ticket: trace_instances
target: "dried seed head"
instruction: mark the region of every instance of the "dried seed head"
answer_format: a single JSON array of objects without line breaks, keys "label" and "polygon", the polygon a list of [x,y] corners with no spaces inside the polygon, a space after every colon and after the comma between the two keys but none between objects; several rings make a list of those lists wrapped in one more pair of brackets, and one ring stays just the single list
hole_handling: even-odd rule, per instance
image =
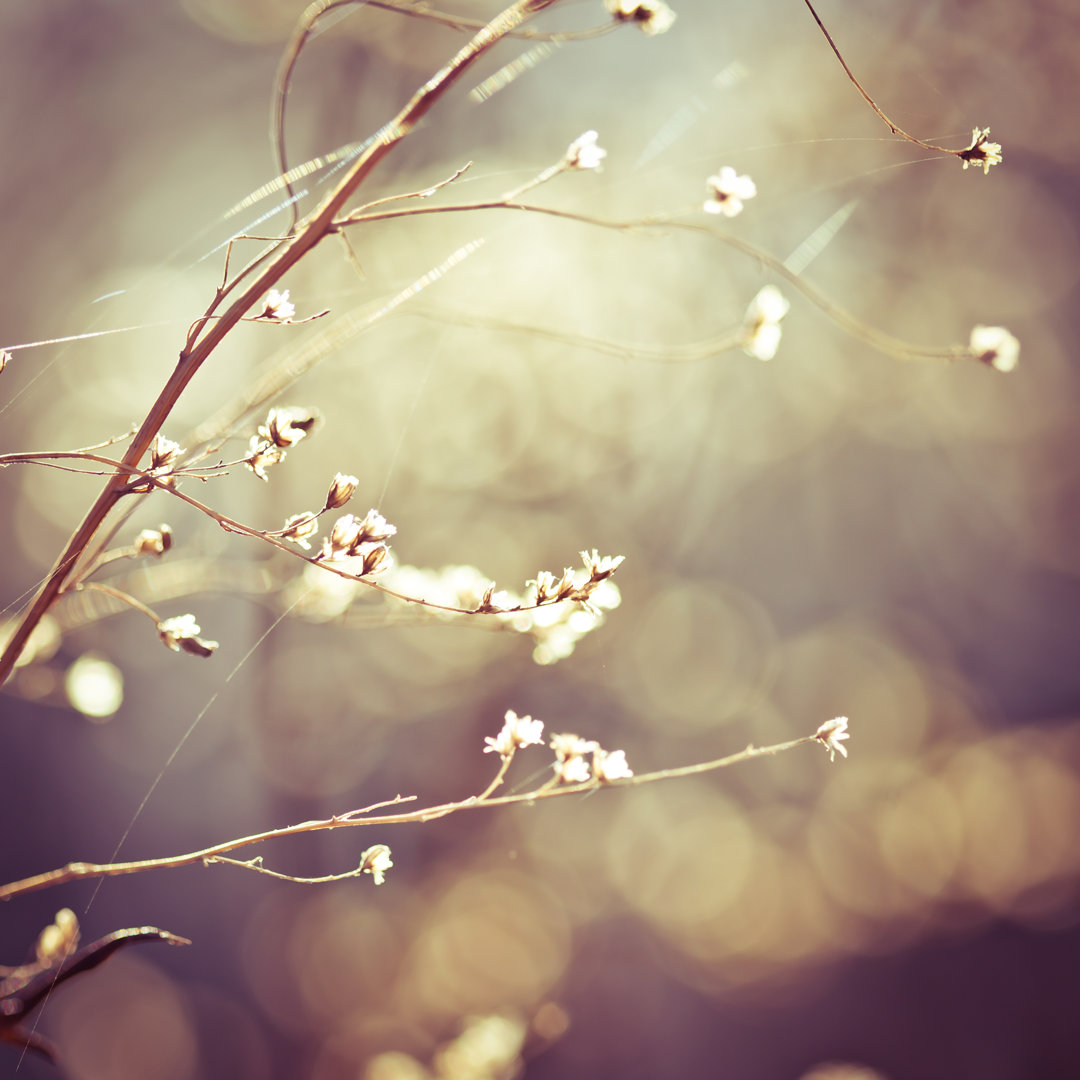
[{"label": "dried seed head", "polygon": [[305,512],[300,514],[294,515],[287,519],[281,534],[283,539],[294,542],[306,550],[311,550],[307,539],[314,535],[318,529],[317,515],[310,512]]},{"label": "dried seed head", "polygon": [[376,509],[371,508],[360,523],[360,542],[384,542],[397,533],[397,528],[389,523]]},{"label": "dried seed head", "polygon": [[285,458],[286,454],[284,450],[274,446],[272,442],[255,435],[249,440],[248,457],[244,459],[244,465],[250,469],[260,479],[267,481],[266,469],[281,462]]},{"label": "dried seed head", "polygon": [[172,547],[172,529],[166,524],[162,524],[158,530],[142,530],[135,539],[135,549],[137,555],[150,555],[161,556]]},{"label": "dried seed head", "polygon": [[166,438],[159,433],[155,438],[151,448],[151,469],[154,470],[171,468],[177,459],[184,451],[176,442]]},{"label": "dried seed head", "polygon": [[158,636],[166,646],[175,651],[182,651],[208,658],[219,646],[219,642],[203,640],[199,636],[200,628],[192,614],[187,614],[160,621],[157,625]]},{"label": "dried seed head", "polygon": [[663,33],[670,29],[677,17],[675,12],[662,0],[605,0],[605,8],[619,22],[631,21],[636,22],[645,34],[652,36]]},{"label": "dried seed head", "polygon": [[352,496],[359,482],[357,477],[344,474],[337,473],[330,487],[325,504],[325,509],[336,509],[345,505]]},{"label": "dried seed head", "polygon": [[378,572],[387,568],[386,561],[389,554],[389,548],[384,544],[366,545],[364,551],[355,554],[362,554],[363,564],[360,576],[364,576]]},{"label": "dried seed head", "polygon": [[13,360],[13,355],[8,350],[0,349],[0,372],[3,372],[9,361]]},{"label": "dried seed head", "polygon": [[293,446],[313,431],[319,420],[318,414],[308,411],[290,407],[291,408],[273,408],[269,411],[266,422],[258,428],[258,433],[263,439],[277,447],[286,448]]},{"label": "dried seed head", "polygon": [[974,128],[972,134],[972,142],[970,146],[956,155],[962,160],[965,171],[971,165],[984,168],[984,175],[988,174],[990,167],[1003,161],[1001,144],[988,141],[990,129],[986,128],[982,129]]}]

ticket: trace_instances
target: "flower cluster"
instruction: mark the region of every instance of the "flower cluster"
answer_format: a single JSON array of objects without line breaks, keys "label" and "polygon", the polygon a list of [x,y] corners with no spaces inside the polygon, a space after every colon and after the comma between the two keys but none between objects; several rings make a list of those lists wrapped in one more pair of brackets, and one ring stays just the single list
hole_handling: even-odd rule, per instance
[{"label": "flower cluster", "polygon": [[1002,162],[1001,145],[997,143],[988,141],[990,128],[974,128],[972,132],[972,141],[970,146],[956,155],[962,160],[965,171],[971,165],[984,167],[984,175],[988,174],[991,166]]},{"label": "flower cluster", "polygon": [[[603,783],[632,777],[633,773],[627,763],[624,750],[606,752],[595,740],[586,740],[571,732],[553,735],[549,745],[556,755],[554,769],[558,782],[567,784],[586,783],[594,780]],[[592,759],[591,763],[586,759],[590,754]]]},{"label": "flower cluster", "polygon": [[324,539],[322,548],[315,558],[322,561],[356,558],[362,559],[362,568],[359,572],[359,577],[384,569],[389,550],[386,541],[398,532],[396,527],[389,522],[373,507],[361,520],[351,514],[342,516],[335,521],[329,536]]},{"label": "flower cluster", "polygon": [[[595,740],[586,740],[573,733],[554,734],[548,746],[554,751],[556,759],[553,766],[558,782],[567,784],[597,782],[603,783],[633,777],[623,750],[607,752]],[[505,762],[520,748],[543,744],[544,723],[529,716],[520,717],[512,710],[507,710],[501,731],[494,737],[485,737],[485,753],[498,753]]]},{"label": "flower cluster", "polygon": [[742,211],[745,201],[757,195],[756,185],[750,176],[737,174],[732,166],[723,166],[719,173],[708,178],[706,182],[710,195],[703,205],[704,212],[731,217],[737,216]]},{"label": "flower cluster", "polygon": [[209,657],[219,646],[219,642],[204,640],[199,637],[201,630],[193,614],[186,614],[157,622],[157,631],[161,640],[166,646],[175,651],[184,651],[196,656]]},{"label": "flower cluster", "polygon": [[741,341],[744,352],[762,361],[774,359],[781,337],[780,323],[790,308],[789,303],[776,286],[768,285],[760,290],[750,304],[745,317]]},{"label": "flower cluster", "polygon": [[605,8],[619,22],[635,22],[645,34],[653,36],[663,33],[670,29],[677,17],[675,12],[662,0],[605,0]]},{"label": "flower cluster", "polygon": [[519,748],[542,744],[544,723],[529,716],[520,717],[512,710],[507,710],[503,727],[497,737],[485,737],[484,753],[493,752],[504,758],[508,757]]}]

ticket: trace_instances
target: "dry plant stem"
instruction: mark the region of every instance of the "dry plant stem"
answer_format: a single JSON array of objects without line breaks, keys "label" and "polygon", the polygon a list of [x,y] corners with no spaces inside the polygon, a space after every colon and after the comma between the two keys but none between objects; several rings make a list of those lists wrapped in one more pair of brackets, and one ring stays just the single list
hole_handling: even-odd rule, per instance
[{"label": "dry plant stem", "polygon": [[905,360],[930,360],[953,361],[972,358],[972,352],[968,346],[937,348],[915,346],[876,331],[834,303],[773,255],[742,240],[710,226],[676,220],[674,215],[657,215],[629,221],[615,221],[570,211],[511,201],[505,197],[496,200],[406,208],[369,213],[354,212],[334,223],[334,228],[344,228],[354,224],[403,216],[488,210],[508,210],[540,214],[623,232],[676,230],[706,235],[752,258],[787,280],[837,324],[878,351]]},{"label": "dry plant stem", "polygon": [[[217,523],[223,530],[263,541],[293,557],[347,580],[358,582],[386,596],[434,610],[463,615],[501,615],[534,610],[564,602],[554,598],[539,604],[526,604],[495,610],[472,609],[442,604],[399,592],[367,577],[354,574],[334,566],[330,562],[306,557],[280,538],[284,530],[259,530],[234,520],[174,487],[172,481],[186,475],[182,470],[160,478],[142,470],[96,455],[67,451],[16,454],[0,456],[0,466],[11,463],[48,464],[47,458],[80,458],[105,464],[133,475],[195,508]],[[159,618],[134,599],[103,586],[97,586],[99,590],[107,592],[154,617],[155,624]],[[84,584],[76,586],[68,585],[61,588],[62,593]],[[101,564],[96,561],[90,565],[96,570]],[[324,509],[314,516],[318,517],[329,511]]]},{"label": "dry plant stem", "polygon": [[[408,135],[454,82],[484,53],[535,13],[555,4],[558,0],[518,0],[489,23],[437,73],[421,87],[372,144],[357,159],[342,180],[298,230],[293,239],[283,241],[267,265],[252,280],[220,318],[205,326],[202,338],[188,342],[168,380],[133,439],[122,461],[125,468],[137,466],[189,382],[222,340],[269,288],[277,284],[283,275],[333,230],[333,223],[358,187],[396,144]],[[8,678],[32,631],[56,600],[71,570],[121,496],[128,482],[127,472],[117,472],[109,481],[71,537],[30,607],[24,614],[0,657],[0,685]],[[214,315],[217,300],[205,314]]]},{"label": "dry plant stem", "polygon": [[952,155],[958,155],[962,152],[926,142],[903,130],[890,119],[870,96],[853,73],[843,57],[829,32],[809,0],[803,0],[811,14],[843,68],[849,79],[863,98],[881,120],[885,122],[892,132],[923,148]]},{"label": "dry plant stem", "polygon": [[[0,886],[0,900],[9,900],[17,896],[81,879],[116,876],[153,870],[174,868],[217,860],[229,852],[283,837],[313,832],[363,826],[384,826],[426,822],[465,810],[533,803],[543,799],[563,797],[604,788],[631,787],[706,773],[763,756],[772,756],[817,740],[812,735],[765,747],[750,747],[721,759],[642,774],[602,784],[595,780],[580,784],[548,786],[520,794],[490,797],[498,783],[491,783],[482,795],[402,813],[370,816],[370,811],[415,799],[401,796],[383,803],[323,820],[310,821],[223,842],[201,850],[177,856],[118,863],[99,864],[74,862],[56,870]],[[496,781],[501,783],[513,754],[502,762]],[[231,860],[236,865],[250,867],[247,863]]]}]

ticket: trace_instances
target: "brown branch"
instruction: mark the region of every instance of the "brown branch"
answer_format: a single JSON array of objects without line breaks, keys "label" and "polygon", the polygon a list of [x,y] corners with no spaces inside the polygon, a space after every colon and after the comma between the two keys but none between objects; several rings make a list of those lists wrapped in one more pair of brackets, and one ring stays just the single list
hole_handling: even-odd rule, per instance
[{"label": "brown branch", "polygon": [[[172,373],[134,437],[122,462],[125,470],[137,466],[189,382],[230,331],[270,287],[332,231],[334,221],[359,186],[391,150],[412,131],[433,106],[473,63],[507,34],[536,13],[554,4],[558,0],[517,0],[481,30],[438,73],[425,83],[354,163],[344,178],[290,240],[284,241],[269,262],[233,302],[221,318],[206,327],[203,337],[186,345]],[[24,614],[0,656],[0,685],[7,679],[35,627],[56,600],[73,567],[124,492],[128,481],[126,472],[117,472],[108,482],[68,542],[29,608]],[[214,315],[213,304],[206,315]]]},{"label": "brown branch", "polygon": [[503,759],[497,776],[482,795],[402,813],[369,816],[372,810],[413,800],[414,796],[397,796],[392,800],[326,819],[309,821],[223,842],[200,850],[176,856],[106,864],[72,862],[61,868],[0,886],[0,901],[76,880],[114,876],[211,862],[233,851],[287,836],[352,827],[385,826],[413,823],[423,823],[466,810],[533,803],[540,800],[574,795],[603,788],[630,787],[705,773],[764,756],[771,756],[820,739],[812,735],[765,747],[752,746],[720,759],[642,774],[603,783],[595,779],[582,783],[551,786],[549,782],[537,789],[522,793],[497,797],[490,796],[506,774],[513,752]]}]

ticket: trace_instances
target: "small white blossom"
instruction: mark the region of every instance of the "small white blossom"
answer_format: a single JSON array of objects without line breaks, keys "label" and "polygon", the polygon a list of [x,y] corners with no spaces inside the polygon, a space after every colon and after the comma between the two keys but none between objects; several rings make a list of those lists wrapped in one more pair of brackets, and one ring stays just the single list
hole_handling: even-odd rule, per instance
[{"label": "small white blossom", "polygon": [[675,12],[662,0],[605,0],[605,9],[619,21],[632,21],[637,23],[644,33],[653,36],[663,33],[670,29],[677,17]]},{"label": "small white blossom", "polygon": [[737,175],[735,169],[730,166],[723,166],[718,175],[708,177],[707,184],[711,197],[705,201],[703,208],[705,212],[730,217],[736,216],[742,211],[744,202],[757,194],[755,182],[747,175]]},{"label": "small white blossom", "polygon": [[507,710],[503,727],[497,737],[485,737],[486,746],[484,752],[494,752],[506,757],[516,749],[532,745],[542,744],[543,723],[528,716],[520,717],[512,710]]},{"label": "small white blossom", "polygon": [[345,505],[351,498],[359,482],[357,477],[345,474],[337,473],[331,484],[324,507],[326,509],[336,509]]},{"label": "small white blossom", "polygon": [[187,614],[160,621],[157,625],[158,636],[166,646],[175,651],[182,651],[208,658],[219,646],[219,642],[203,640],[198,636],[202,630],[192,614]]},{"label": "small white blossom", "polygon": [[572,142],[566,151],[565,160],[569,168],[584,169],[598,169],[607,152],[597,145],[598,133],[594,130],[588,130]]},{"label": "small white blossom", "polygon": [[628,765],[624,751],[620,750],[609,752],[599,749],[593,753],[593,768],[597,779],[604,783],[634,776]]},{"label": "small white blossom", "polygon": [[849,738],[847,717],[837,717],[822,724],[815,733],[814,738],[823,744],[829,751],[831,761],[835,760],[835,753],[839,752],[843,757],[847,758],[847,750],[840,742]]},{"label": "small white blossom", "polygon": [[588,762],[582,757],[571,757],[556,763],[555,769],[559,781],[566,784],[585,783],[592,779],[591,771]]},{"label": "small white blossom", "polygon": [[391,850],[387,845],[377,844],[365,850],[362,854],[359,868],[362,872],[371,874],[375,885],[384,884],[386,871],[394,866],[391,860]]},{"label": "small white blossom", "polygon": [[1020,346],[1018,339],[1003,327],[978,325],[972,329],[970,340],[971,351],[979,360],[1002,372],[1010,372],[1017,366]]},{"label": "small white blossom", "polygon": [[790,304],[775,285],[766,285],[758,293],[748,307],[743,328],[742,347],[747,354],[763,361],[774,359],[781,337],[780,323],[790,308]]},{"label": "small white blossom", "polygon": [[965,171],[971,165],[984,167],[984,175],[988,174],[990,167],[1003,161],[1000,144],[988,141],[990,129],[986,128],[980,129],[976,127],[972,133],[972,143],[968,148],[958,154],[962,161]]},{"label": "small white blossom", "polygon": [[263,308],[257,318],[262,320],[283,323],[290,323],[295,313],[295,307],[289,300],[289,290],[278,291],[277,289],[271,289],[265,299]]}]

